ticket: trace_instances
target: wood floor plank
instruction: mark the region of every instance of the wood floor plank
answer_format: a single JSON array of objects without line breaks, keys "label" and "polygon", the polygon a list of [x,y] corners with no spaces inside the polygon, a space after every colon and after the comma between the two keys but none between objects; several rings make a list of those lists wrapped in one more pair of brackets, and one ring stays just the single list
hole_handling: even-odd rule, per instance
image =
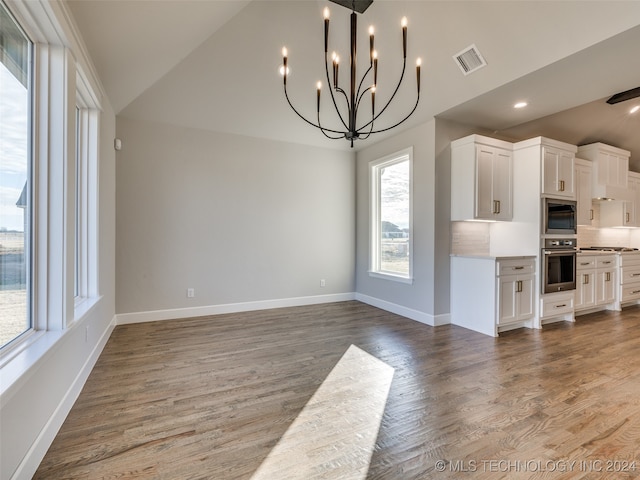
[{"label": "wood floor plank", "polygon": [[[342,427],[335,435],[335,444],[325,438],[307,451],[294,453],[305,462],[315,462],[304,478],[334,479],[357,478],[388,480],[469,478],[478,479],[543,479],[640,478],[640,307],[630,307],[621,312],[601,312],[579,317],[576,323],[549,324],[541,331],[523,329],[504,333],[496,339],[454,326],[430,327],[355,301],[121,326],[114,331],[81,394],[36,473],[35,479],[252,479],[352,344],[395,369],[381,421],[373,451],[364,477],[351,476],[350,466],[358,462],[344,447],[362,426]],[[290,466],[276,480],[296,479],[296,469]],[[314,433],[311,427],[308,440],[311,445]]]}]

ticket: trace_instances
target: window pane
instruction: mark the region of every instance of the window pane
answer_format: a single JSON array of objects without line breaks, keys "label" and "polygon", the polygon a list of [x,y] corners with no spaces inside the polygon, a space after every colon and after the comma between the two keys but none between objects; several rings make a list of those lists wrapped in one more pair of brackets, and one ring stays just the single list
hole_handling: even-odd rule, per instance
[{"label": "window pane", "polygon": [[405,160],[380,169],[380,271],[389,272],[409,276],[410,197],[410,180],[409,161]]},{"label": "window pane", "polygon": [[0,2],[0,209],[0,346],[4,346],[31,327],[29,307],[30,198],[30,155],[29,150],[30,116],[29,67],[30,43]]}]

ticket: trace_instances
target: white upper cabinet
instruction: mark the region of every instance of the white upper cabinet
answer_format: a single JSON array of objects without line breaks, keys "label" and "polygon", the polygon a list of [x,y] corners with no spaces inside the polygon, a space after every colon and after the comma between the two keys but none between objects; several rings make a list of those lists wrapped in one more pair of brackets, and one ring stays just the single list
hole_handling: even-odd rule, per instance
[{"label": "white upper cabinet", "polygon": [[578,156],[592,162],[593,169],[592,184],[592,194],[594,198],[621,200],[631,200],[630,193],[627,188],[628,184],[628,173],[630,152],[622,149],[601,143],[595,143],[578,147]]},{"label": "white upper cabinet", "polygon": [[456,221],[477,219],[511,221],[513,214],[512,208],[513,184],[513,161],[512,144],[480,135],[471,135],[455,141],[451,145],[451,220]]},{"label": "white upper cabinet", "polygon": [[621,200],[603,201],[600,205],[600,227],[635,227],[640,226],[640,218],[638,218],[640,211],[640,174],[633,172],[628,172],[628,182],[626,192],[626,200]]},{"label": "white upper cabinet", "polygon": [[551,197],[558,197],[576,199],[575,189],[574,170],[574,153],[550,146],[543,146],[542,185],[542,194]]},{"label": "white upper cabinet", "polygon": [[591,162],[576,158],[575,161],[575,178],[577,209],[577,225],[586,226],[591,225],[593,219],[592,196],[592,169]]}]

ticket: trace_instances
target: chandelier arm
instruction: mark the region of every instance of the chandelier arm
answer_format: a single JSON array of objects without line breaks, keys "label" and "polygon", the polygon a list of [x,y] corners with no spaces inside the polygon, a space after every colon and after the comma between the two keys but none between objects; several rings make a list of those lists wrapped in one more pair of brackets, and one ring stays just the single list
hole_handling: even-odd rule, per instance
[{"label": "chandelier arm", "polygon": [[[406,56],[403,61],[403,67],[400,79],[393,93],[386,104],[372,120],[368,123],[360,127],[358,131],[367,127],[375,120],[386,110],[393,100],[399,89],[402,83],[405,74],[406,68]],[[375,131],[371,133],[376,133]]]},{"label": "chandelier arm", "polygon": [[356,97],[359,97],[360,95],[361,88],[363,84],[365,79],[372,68],[372,66],[370,66],[364,74],[360,82],[357,90]]},{"label": "chandelier arm", "polygon": [[[370,123],[370,127],[369,132],[367,132],[365,136],[361,137],[358,137],[363,140],[364,140],[368,139],[371,134],[374,133],[373,130],[374,122],[375,118],[373,115],[373,111],[372,114],[372,120]],[[359,133],[359,131],[356,132]]]},{"label": "chandelier arm", "polygon": [[350,112],[349,104],[349,100],[347,95],[345,91],[342,88],[338,87],[337,86],[336,91],[340,93],[344,96],[345,101],[347,105],[348,111]]},{"label": "chandelier arm", "polygon": [[[329,88],[330,95],[335,108],[339,118],[346,130],[350,130],[343,118],[337,105],[331,84],[328,69],[328,56],[325,50],[325,68],[327,84]],[[351,113],[351,108],[349,104],[348,98],[346,97],[346,93],[340,89],[340,91],[345,95],[345,99],[347,99],[348,112]],[[338,90],[337,85],[335,90]]]},{"label": "chandelier arm", "polygon": [[[398,126],[408,119],[415,111],[418,105],[420,96],[419,97],[419,93],[415,104],[413,108],[402,120],[395,124],[389,127],[383,129],[372,131],[371,130],[370,134],[376,133],[379,133],[387,131]],[[377,114],[374,119],[377,118]]]},{"label": "chandelier arm", "polygon": [[[319,125],[317,125],[303,116],[303,115],[298,112],[291,102],[288,96],[288,93],[286,89],[286,84],[284,88],[285,97],[289,105],[294,112],[303,120],[309,124],[319,129],[328,131],[329,132],[344,135],[344,133],[340,131],[330,129],[322,127]],[[341,136],[336,138],[342,138]]]},{"label": "chandelier arm", "polygon": [[[318,127],[325,137],[326,137],[330,139],[340,139],[345,137],[346,136],[342,133],[338,136],[332,136],[327,134],[324,127],[321,126],[320,117],[319,111],[317,116],[318,120]],[[332,133],[336,133],[335,131],[328,129],[326,129],[327,131],[331,131]]]}]

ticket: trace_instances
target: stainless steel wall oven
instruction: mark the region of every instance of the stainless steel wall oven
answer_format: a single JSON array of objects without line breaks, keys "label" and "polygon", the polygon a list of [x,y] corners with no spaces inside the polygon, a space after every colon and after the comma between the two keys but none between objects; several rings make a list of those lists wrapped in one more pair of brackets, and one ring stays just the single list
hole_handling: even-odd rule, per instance
[{"label": "stainless steel wall oven", "polygon": [[572,238],[570,239],[544,239],[545,247],[542,251],[542,289],[543,293],[549,293],[576,289],[576,239]]}]

